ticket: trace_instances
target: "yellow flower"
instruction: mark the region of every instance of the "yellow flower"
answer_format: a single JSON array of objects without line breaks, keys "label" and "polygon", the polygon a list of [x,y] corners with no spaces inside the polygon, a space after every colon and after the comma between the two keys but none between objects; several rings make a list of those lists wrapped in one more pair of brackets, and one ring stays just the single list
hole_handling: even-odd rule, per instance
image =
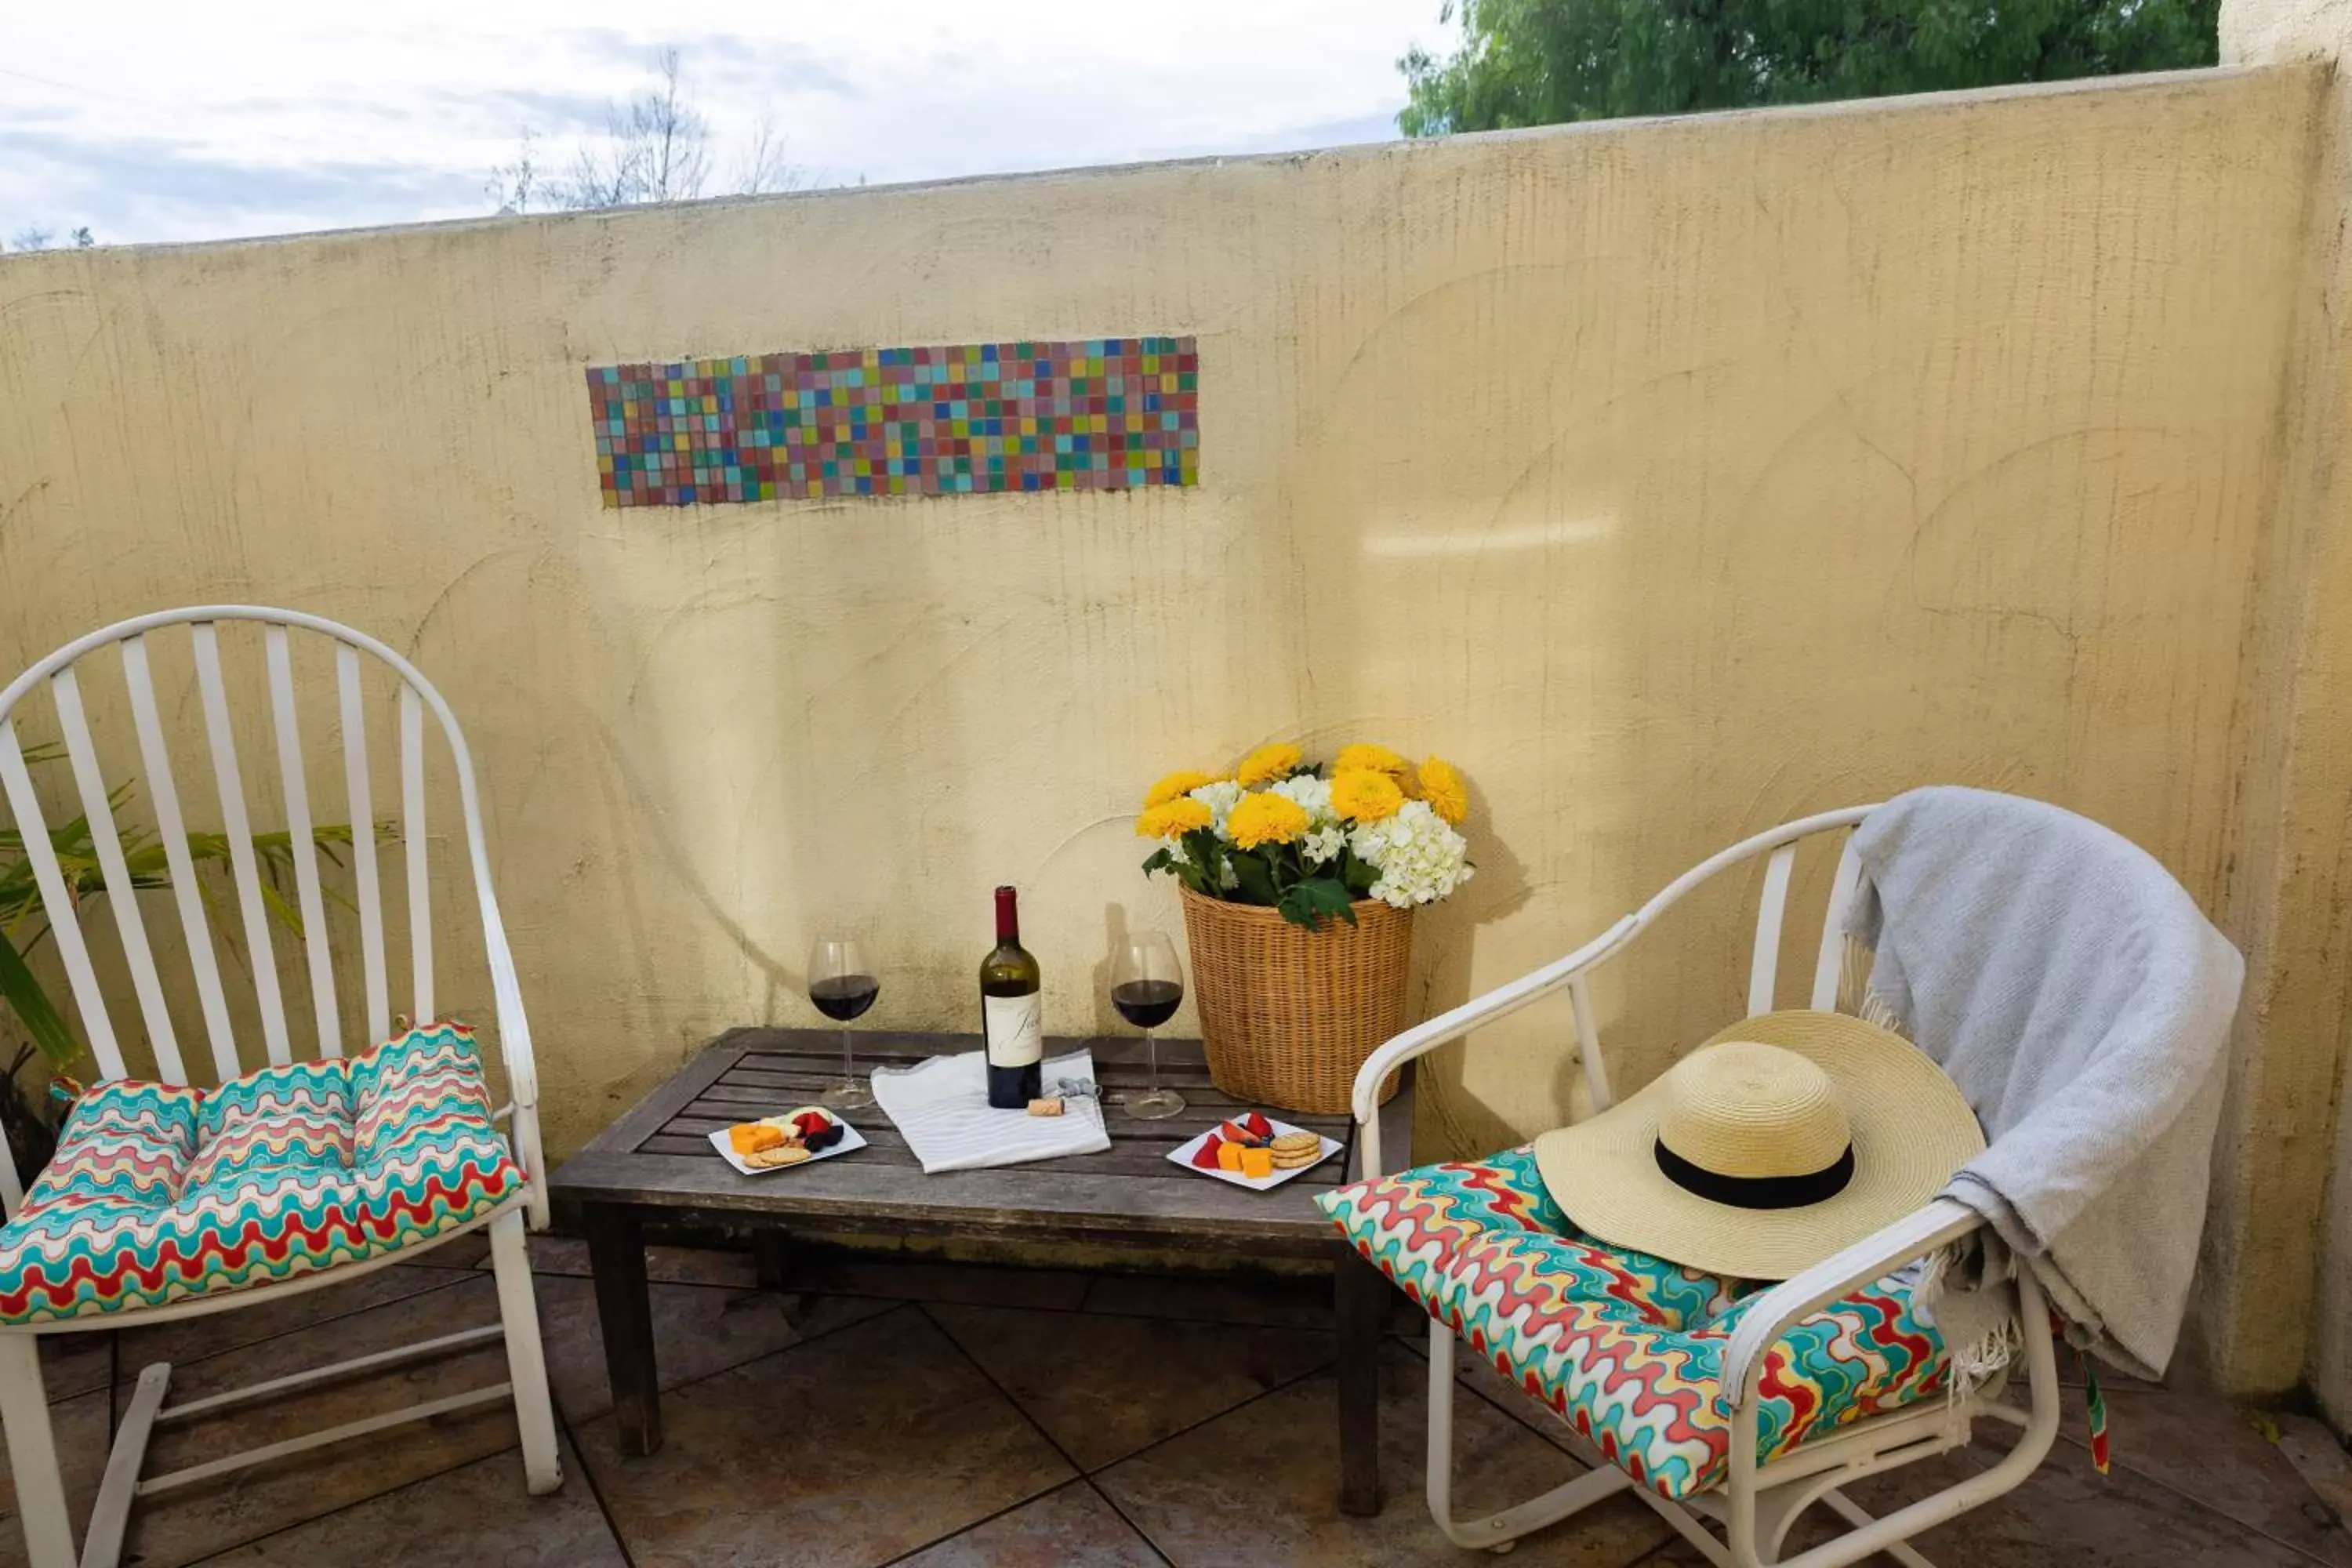
[{"label": "yellow flower", "polygon": [[1135,830],[1138,837],[1175,840],[1187,832],[1209,826],[1214,818],[1209,806],[1186,795],[1180,795],[1148,808],[1137,817]]},{"label": "yellow flower", "polygon": [[1247,850],[1267,843],[1287,844],[1307,833],[1310,822],[1306,809],[1284,796],[1260,791],[1244,796],[1234,808],[1227,819],[1227,830],[1237,846]]},{"label": "yellow flower", "polygon": [[1435,814],[1449,824],[1459,825],[1466,815],[1468,802],[1465,784],[1459,773],[1450,764],[1432,755],[1420,763],[1417,777],[1420,798],[1426,800]]},{"label": "yellow flower", "polygon": [[1377,772],[1401,780],[1411,766],[1402,755],[1384,746],[1369,743],[1357,743],[1343,748],[1333,764],[1333,774],[1360,771]]},{"label": "yellow flower", "polygon": [[1385,820],[1402,808],[1405,797],[1396,780],[1382,772],[1360,768],[1340,773],[1331,782],[1331,809],[1345,820],[1365,823]]},{"label": "yellow flower", "polygon": [[1199,771],[1185,770],[1169,773],[1152,785],[1146,797],[1145,808],[1156,807],[1187,795],[1192,790],[1213,782],[1212,775]]},{"label": "yellow flower", "polygon": [[1285,778],[1298,766],[1303,754],[1297,746],[1285,742],[1274,742],[1258,747],[1243,759],[1234,771],[1234,780],[1247,788]]}]

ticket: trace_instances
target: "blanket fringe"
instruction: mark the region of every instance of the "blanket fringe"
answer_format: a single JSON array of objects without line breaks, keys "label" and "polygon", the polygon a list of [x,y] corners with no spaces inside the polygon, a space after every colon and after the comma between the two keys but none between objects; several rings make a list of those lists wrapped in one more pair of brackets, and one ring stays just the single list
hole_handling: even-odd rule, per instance
[{"label": "blanket fringe", "polygon": [[[1948,1403],[1957,1405],[1996,1382],[2023,1350],[2022,1334],[2013,1311],[2003,1311],[1995,1325],[1968,1340],[1957,1342],[1946,1336]],[[1955,1284],[1957,1271],[1961,1270],[1975,1243],[1965,1239],[1935,1250],[1915,1265],[1912,1298],[1914,1307],[1937,1321],[1937,1304],[1948,1294],[2000,1289],[1999,1282],[1988,1281],[1970,1286]]]}]

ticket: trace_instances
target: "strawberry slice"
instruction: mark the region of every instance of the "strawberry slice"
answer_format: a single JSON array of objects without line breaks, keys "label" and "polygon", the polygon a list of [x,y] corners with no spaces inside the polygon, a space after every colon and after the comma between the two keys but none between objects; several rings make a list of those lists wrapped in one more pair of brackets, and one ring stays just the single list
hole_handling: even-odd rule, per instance
[{"label": "strawberry slice", "polygon": [[1191,1164],[1199,1169],[1214,1170],[1219,1168],[1218,1152],[1222,1141],[1216,1134],[1211,1133],[1191,1159]]},{"label": "strawberry slice", "polygon": [[1246,1146],[1255,1142],[1259,1135],[1252,1132],[1244,1122],[1228,1120],[1222,1122],[1217,1131],[1223,1141]]},{"label": "strawberry slice", "polygon": [[1253,1110],[1242,1118],[1242,1125],[1252,1138],[1259,1140],[1270,1139],[1273,1133],[1271,1123],[1262,1113]]}]

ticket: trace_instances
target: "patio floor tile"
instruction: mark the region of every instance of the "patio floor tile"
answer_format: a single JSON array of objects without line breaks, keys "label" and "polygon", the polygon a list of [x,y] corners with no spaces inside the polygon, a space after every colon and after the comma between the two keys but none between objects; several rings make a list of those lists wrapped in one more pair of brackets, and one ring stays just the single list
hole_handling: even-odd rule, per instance
[{"label": "patio floor tile", "polygon": [[1084,1272],[1065,1269],[1010,1268],[923,1259],[864,1258],[834,1252],[817,1252],[793,1260],[788,1279],[793,1290],[823,1294],[1073,1310],[1082,1306],[1093,1277]]},{"label": "patio floor tile", "polygon": [[[756,1284],[753,1260],[749,1253],[655,1244],[646,1247],[646,1272],[650,1281],[750,1289]],[[585,1242],[567,1237],[533,1235],[529,1240],[528,1251],[533,1273],[589,1279],[593,1278]],[[488,1268],[486,1256],[478,1266]]]},{"label": "patio floor tile", "polygon": [[[673,1388],[891,1310],[892,1302],[850,1298],[794,1298],[709,1286],[656,1283],[648,1290],[655,1328],[656,1364],[662,1388]],[[537,1290],[551,1388],[566,1418],[576,1425],[589,1422],[613,1407],[592,1280],[559,1276],[540,1276]]]},{"label": "patio floor tile", "polygon": [[625,1568],[626,1562],[583,1476],[575,1450],[565,1441],[561,1447],[567,1485],[547,1498],[529,1495],[518,1455],[510,1450],[391,1491],[207,1560],[204,1568],[327,1568],[331,1565],[395,1562],[403,1568],[476,1568],[493,1561],[501,1568]]},{"label": "patio floor tile", "polygon": [[[2352,1568],[2352,1536],[2276,1446],[2259,1432],[2246,1410],[2217,1395],[2120,1379],[2111,1387],[2102,1376],[2108,1406],[2112,1469],[2133,1474],[2335,1568]],[[2088,1422],[2084,1391],[2078,1382],[2063,1384],[2059,1438],[2042,1468],[2070,1468],[2097,1484],[2088,1448]],[[1990,1452],[2003,1452],[2015,1439],[2015,1429],[1989,1421],[1979,1425],[1979,1437]],[[2011,1404],[2025,1404],[2025,1389],[2013,1382],[2006,1396]],[[2074,1366],[2072,1352],[2062,1352],[2062,1366]]]},{"label": "patio floor tile", "polygon": [[[1430,1521],[1419,1496],[1425,1359],[1410,1341],[1389,1343],[1381,1420],[1386,1511],[1368,1521],[1337,1514],[1331,1344],[1319,1281],[1085,1276],[912,1260],[824,1258],[790,1295],[748,1292],[749,1259],[673,1249],[656,1266],[672,1281],[653,1286],[669,1442],[652,1460],[615,1453],[589,1280],[567,1273],[568,1252],[534,1240],[551,1370],[571,1423],[562,1493],[529,1498],[506,1405],[385,1432],[141,1505],[130,1542],[136,1567],[509,1563],[622,1563],[615,1523],[637,1563],[911,1563],[938,1568],[1081,1563],[1461,1564]],[[2109,1386],[2117,1463],[2110,1479],[2090,1470],[2078,1392],[2070,1387],[2062,1442],[2024,1487],[1920,1541],[1942,1568],[2352,1568],[2352,1542],[2281,1451],[2226,1401],[2120,1382]],[[122,1358],[127,1375],[158,1351],[174,1357],[174,1397],[183,1399],[496,1320],[493,1284],[485,1273],[405,1265],[273,1306],[142,1331]],[[495,1343],[462,1357],[323,1388],[159,1436],[148,1473],[505,1377]],[[1473,1357],[1460,1357],[1463,1512],[1517,1502],[1577,1472],[1556,1422]],[[1699,1560],[1635,1500],[1623,1498],[1526,1540],[1514,1556],[1535,1564],[1675,1568]],[[51,1408],[74,1507],[89,1507],[107,1447],[101,1341],[48,1362],[64,1394]],[[1856,1499],[1881,1514],[1992,1461],[1991,1445],[1855,1484]],[[0,1568],[24,1562],[19,1522],[0,1512]],[[1794,1545],[1828,1532],[1809,1518]]]},{"label": "patio floor tile", "polygon": [[941,1305],[928,1311],[1078,1467],[1089,1473],[1312,1371],[1333,1359],[1335,1346],[1328,1331]]},{"label": "patio floor tile", "polygon": [[[1437,1530],[1422,1504],[1425,1363],[1393,1343],[1384,1352],[1380,1456],[1388,1506],[1373,1519],[1350,1518],[1337,1511],[1336,1382],[1322,1373],[1276,1391],[1103,1471],[1095,1481],[1178,1568],[1216,1568],[1279,1563],[1307,1568],[1355,1564],[1457,1568],[1469,1559]],[[1581,1468],[1575,1460],[1479,1400],[1457,1401],[1457,1509],[1465,1514],[1516,1503],[1572,1479]],[[1637,1500],[1621,1496],[1594,1508],[1578,1525],[1528,1537],[1511,1558],[1531,1567],[1620,1568],[1641,1558],[1664,1540],[1668,1528]]]},{"label": "patio floor tile", "polygon": [[1334,1323],[1332,1286],[1327,1278],[1259,1279],[1149,1275],[1106,1275],[1097,1277],[1084,1300],[1085,1310],[1120,1315],[1330,1330]]},{"label": "patio floor tile", "polygon": [[[173,1568],[510,1448],[518,1439],[511,1406],[499,1403],[319,1450],[196,1488],[143,1501],[134,1511],[125,1557],[144,1568]],[[323,1387],[158,1431],[145,1466],[150,1476],[380,1412],[499,1382],[506,1378],[504,1349],[494,1342],[463,1354]],[[428,1291],[210,1357],[174,1365],[172,1397],[191,1399],[496,1320],[495,1291],[488,1277],[462,1277],[448,1289]],[[94,1498],[106,1457],[105,1394],[101,1389],[58,1404],[52,1410],[69,1500],[79,1529]],[[23,1562],[22,1533],[12,1519],[0,1528],[0,1565]],[[509,1457],[516,1488],[522,1486],[520,1458]]]},{"label": "patio floor tile", "polygon": [[[2333,1519],[2277,1446],[2257,1432],[2244,1410],[2215,1396],[2137,1384],[2108,1394],[2112,1465],[2133,1470],[2218,1512],[2340,1568],[2352,1568],[2352,1537]],[[2087,1447],[2087,1420],[2079,1393],[2069,1388],[2060,1442],[2044,1467],[2062,1465],[2095,1479]]]},{"label": "patio floor tile", "polygon": [[[1915,1547],[1941,1568],[2307,1568],[2313,1559],[2282,1543],[2247,1530],[2118,1465],[2103,1479],[2084,1463],[2077,1467],[2056,1452],[2016,1489],[1914,1540]],[[1987,1462],[1981,1447],[1974,1456],[1945,1455],[1851,1486],[1847,1490],[1862,1506],[1879,1516],[1978,1470]],[[1790,1552],[1824,1540],[1831,1531],[1816,1509],[1791,1531]],[[1678,1540],[1654,1558],[1655,1568],[1695,1568],[1705,1560]]]},{"label": "patio floor tile", "polygon": [[1157,1568],[1164,1560],[1089,1484],[1076,1481],[900,1561],[899,1568],[1064,1568],[1070,1564],[1086,1564],[1089,1568]]},{"label": "patio floor tile", "polygon": [[[127,1389],[146,1363],[160,1360],[180,1364],[461,1281],[463,1276],[446,1268],[394,1265],[356,1279],[250,1308],[238,1308],[150,1327],[121,1330],[120,1382]],[[106,1331],[45,1337],[42,1346],[47,1393],[52,1403],[105,1386],[108,1362]]]},{"label": "patio floor tile", "polygon": [[732,1563],[877,1565],[944,1538],[1073,1479],[1073,1469],[920,1310],[906,1307],[680,1388],[663,1400],[665,1447],[652,1458],[623,1458],[610,1415],[576,1431],[583,1456],[636,1568]]}]

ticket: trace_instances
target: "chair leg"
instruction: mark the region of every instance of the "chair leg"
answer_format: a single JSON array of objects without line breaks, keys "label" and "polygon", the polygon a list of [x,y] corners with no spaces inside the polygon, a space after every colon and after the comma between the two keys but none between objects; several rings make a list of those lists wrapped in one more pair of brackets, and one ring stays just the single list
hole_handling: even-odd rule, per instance
[{"label": "chair leg", "polygon": [[562,1485],[558,1447],[532,1281],[525,1247],[525,1215],[511,1209],[490,1223],[491,1253],[529,1490],[536,1496],[552,1492]]},{"label": "chair leg", "polygon": [[1453,1518],[1451,1493],[1454,1390],[1453,1332],[1433,1318],[1430,1337],[1426,1494],[1433,1520],[1455,1545],[1501,1553],[1509,1552],[1518,1537],[1555,1522],[1633,1486],[1631,1476],[1612,1465],[1591,1469],[1564,1484],[1510,1509],[1476,1521],[1460,1521]]},{"label": "chair leg", "polygon": [[11,1469],[31,1568],[76,1568],[77,1554],[39,1363],[37,1337],[26,1332],[0,1333],[0,1422],[5,1424]]}]

